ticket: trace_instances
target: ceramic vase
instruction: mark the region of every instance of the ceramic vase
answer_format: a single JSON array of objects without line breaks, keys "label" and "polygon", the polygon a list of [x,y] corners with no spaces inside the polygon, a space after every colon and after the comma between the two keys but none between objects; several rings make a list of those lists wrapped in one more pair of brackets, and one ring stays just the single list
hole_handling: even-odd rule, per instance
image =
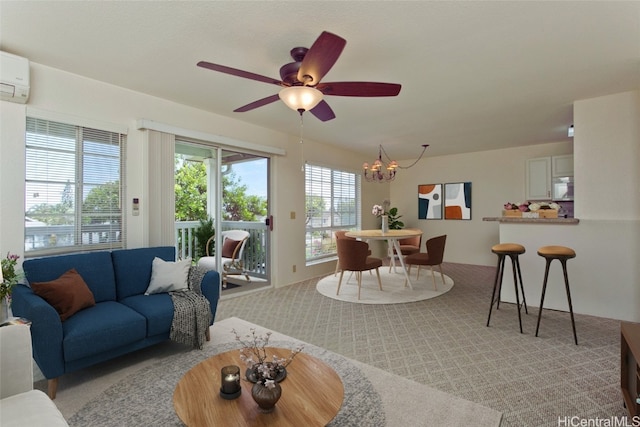
[{"label": "ceramic vase", "polygon": [[269,388],[262,384],[263,383],[258,382],[253,385],[252,390],[252,396],[258,405],[261,412],[265,413],[269,413],[273,411],[278,400],[280,399],[282,391],[281,386],[277,383],[275,383],[275,387]]},{"label": "ceramic vase", "polygon": [[382,220],[382,225],[381,227],[382,233],[387,233],[389,230],[389,226],[388,217],[387,215],[383,215],[381,216]]}]

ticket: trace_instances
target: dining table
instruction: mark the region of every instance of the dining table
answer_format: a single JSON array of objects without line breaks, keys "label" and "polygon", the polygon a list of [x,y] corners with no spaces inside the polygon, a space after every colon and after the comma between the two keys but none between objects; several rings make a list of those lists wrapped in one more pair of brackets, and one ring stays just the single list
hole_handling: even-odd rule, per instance
[{"label": "dining table", "polygon": [[398,256],[400,264],[403,270],[406,280],[406,285],[413,290],[412,283],[401,252],[399,240],[422,235],[422,231],[417,229],[411,229],[389,230],[384,232],[380,229],[365,229],[367,230],[351,231],[347,232],[345,236],[365,241],[386,240],[388,244],[388,250],[390,258],[390,262],[395,272],[395,259],[393,248]]}]

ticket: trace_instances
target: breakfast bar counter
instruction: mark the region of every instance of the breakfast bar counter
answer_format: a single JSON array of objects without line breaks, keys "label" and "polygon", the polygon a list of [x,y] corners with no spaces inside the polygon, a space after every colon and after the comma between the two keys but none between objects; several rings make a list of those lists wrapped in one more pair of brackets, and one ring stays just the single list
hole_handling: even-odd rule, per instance
[{"label": "breakfast bar counter", "polygon": [[[574,313],[585,314],[636,322],[640,322],[640,292],[638,285],[640,266],[636,257],[640,233],[640,221],[624,220],[603,220],[567,218],[522,218],[501,216],[493,218],[483,218],[487,227],[498,227],[497,239],[488,246],[498,243],[519,243],[527,249],[519,258],[527,303],[530,307],[539,307],[545,269],[545,259],[536,253],[541,246],[563,246],[572,248],[578,255],[567,265]],[[565,311],[569,311],[561,265],[555,262],[550,265],[548,288],[545,295],[544,308]],[[502,287],[501,301],[516,302],[513,284]],[[603,254],[607,254],[608,263],[603,263]],[[508,266],[504,275],[512,274]],[[578,322],[577,329],[580,336],[580,326]]]},{"label": "breakfast bar counter", "polygon": [[575,218],[528,218],[514,217],[502,216],[500,217],[484,217],[482,221],[497,221],[501,223],[505,223],[538,224],[553,224],[570,225],[574,225],[579,223],[579,219]]}]

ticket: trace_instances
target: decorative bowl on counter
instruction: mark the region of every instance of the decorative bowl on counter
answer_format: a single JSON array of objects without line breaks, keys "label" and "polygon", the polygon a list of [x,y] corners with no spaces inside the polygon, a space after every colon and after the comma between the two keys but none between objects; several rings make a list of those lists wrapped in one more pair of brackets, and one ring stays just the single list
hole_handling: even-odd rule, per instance
[{"label": "decorative bowl on counter", "polygon": [[560,207],[557,203],[551,202],[524,202],[519,204],[511,203],[506,203],[502,212],[503,217],[526,218],[558,218],[558,211]]}]

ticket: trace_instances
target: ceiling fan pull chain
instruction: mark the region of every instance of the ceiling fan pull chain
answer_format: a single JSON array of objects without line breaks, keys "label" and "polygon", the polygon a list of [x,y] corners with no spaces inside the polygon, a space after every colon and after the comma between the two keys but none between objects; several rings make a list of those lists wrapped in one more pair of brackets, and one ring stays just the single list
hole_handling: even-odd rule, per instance
[{"label": "ceiling fan pull chain", "polygon": [[300,114],[300,141],[299,139],[300,145],[300,152],[301,172],[305,171],[304,153],[303,132],[303,114],[304,110],[298,110]]}]

